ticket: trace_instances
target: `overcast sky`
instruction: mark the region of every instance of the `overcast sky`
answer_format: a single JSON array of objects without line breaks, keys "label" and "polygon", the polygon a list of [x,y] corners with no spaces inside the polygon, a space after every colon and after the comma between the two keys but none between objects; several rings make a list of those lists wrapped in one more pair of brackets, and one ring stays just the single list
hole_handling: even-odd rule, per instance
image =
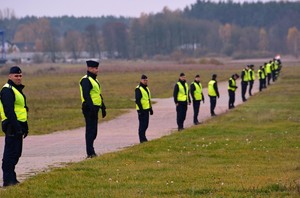
[{"label": "overcast sky", "polygon": [[[7,8],[14,11],[17,17],[32,16],[61,16],[65,15],[72,16],[101,16],[105,15],[122,16],[139,17],[141,13],[156,13],[161,11],[166,5],[170,10],[182,9],[195,3],[198,0],[0,0],[0,10],[2,11]],[[258,1],[256,0],[248,0],[248,2]],[[265,2],[271,0],[259,0]],[[211,0],[214,1],[219,1],[217,0]],[[237,0],[233,1],[238,2]],[[241,2],[245,1],[238,1]]]}]

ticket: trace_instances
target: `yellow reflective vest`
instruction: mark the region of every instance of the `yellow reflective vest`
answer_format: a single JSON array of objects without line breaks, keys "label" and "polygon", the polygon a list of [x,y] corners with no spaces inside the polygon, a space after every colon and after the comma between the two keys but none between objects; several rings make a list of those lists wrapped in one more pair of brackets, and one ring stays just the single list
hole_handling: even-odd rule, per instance
[{"label": "yellow reflective vest", "polygon": [[243,77],[242,81],[247,82],[249,81],[249,71],[245,69],[243,69],[244,74]]},{"label": "yellow reflective vest", "polygon": [[[80,82],[83,80],[81,79],[88,78],[91,83],[92,87],[91,91],[90,89],[90,94],[93,104],[93,105],[100,106],[102,105],[101,90],[100,84],[98,80],[97,79],[95,80],[91,77],[86,75],[84,76],[80,79]],[[85,100],[83,96],[83,93],[81,83],[80,86],[80,91],[82,104]]]},{"label": "yellow reflective vest", "polygon": [[[18,121],[25,122],[27,121],[27,111],[25,107],[26,106],[25,101],[25,99],[23,95],[14,87],[7,83],[2,87],[10,88],[12,89],[15,95],[14,107],[14,111],[16,115]],[[0,101],[0,112],[2,120],[3,121],[7,119],[6,115],[5,114],[3,106],[1,100]]]},{"label": "yellow reflective vest", "polygon": [[232,82],[231,85],[232,85],[231,87],[229,83],[228,87],[228,91],[229,90],[235,91],[236,89],[236,81],[232,78],[231,78],[228,80]]},{"label": "yellow reflective vest", "polygon": [[[147,91],[142,87],[139,85],[135,88],[138,88],[141,92],[142,96],[141,101],[141,103],[143,110],[146,110],[151,108],[151,96],[150,89],[147,87],[146,86]],[[138,106],[139,105],[136,105],[136,109],[139,110],[140,110]],[[147,94],[149,93],[149,95]],[[147,92],[148,90],[148,93]]]},{"label": "yellow reflective vest", "polygon": [[271,63],[267,63],[265,69],[265,70],[267,74],[271,73],[271,68],[272,64]]},{"label": "yellow reflective vest", "polygon": [[177,101],[183,102],[184,101],[188,101],[188,98],[189,88],[187,83],[185,83],[185,88],[187,89],[184,89],[183,85],[179,82],[177,82],[177,83],[179,90],[177,97]]},{"label": "yellow reflective vest", "polygon": [[275,61],[274,64],[274,69],[277,70],[278,70],[279,66],[278,61]]},{"label": "yellow reflective vest", "polygon": [[208,84],[208,95],[211,96],[217,96],[217,94],[214,88],[214,84],[217,82],[214,80],[210,80]]},{"label": "yellow reflective vest", "polygon": [[249,81],[253,80],[254,82],[255,78],[255,74],[254,70],[250,69],[248,71],[248,79]]},{"label": "yellow reflective vest", "polygon": [[259,69],[258,72],[258,79],[265,79],[265,74],[263,70]]},{"label": "yellow reflective vest", "polygon": [[195,82],[190,83],[193,84],[195,88],[194,92],[190,94],[194,94],[193,95],[196,101],[197,100],[202,100],[202,85],[200,82],[199,84]]}]

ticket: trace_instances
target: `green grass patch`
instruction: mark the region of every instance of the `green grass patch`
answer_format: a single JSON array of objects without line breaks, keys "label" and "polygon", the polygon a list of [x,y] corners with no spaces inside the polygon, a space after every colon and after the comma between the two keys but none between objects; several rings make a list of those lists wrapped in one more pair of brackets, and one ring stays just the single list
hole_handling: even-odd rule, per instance
[{"label": "green grass patch", "polygon": [[289,67],[284,69],[283,73],[279,80],[265,91],[251,98],[244,104],[226,114],[207,121],[205,124],[192,127],[182,132],[175,132],[168,136],[142,144],[136,145],[118,152],[109,153],[93,159],[69,165],[64,168],[55,168],[51,172],[40,174],[27,180],[20,185],[0,191],[0,197],[299,197],[299,186],[296,181],[300,179],[300,141],[299,136],[300,128],[299,124],[300,118],[299,104],[300,98],[300,80],[296,74],[300,72],[300,67]]}]

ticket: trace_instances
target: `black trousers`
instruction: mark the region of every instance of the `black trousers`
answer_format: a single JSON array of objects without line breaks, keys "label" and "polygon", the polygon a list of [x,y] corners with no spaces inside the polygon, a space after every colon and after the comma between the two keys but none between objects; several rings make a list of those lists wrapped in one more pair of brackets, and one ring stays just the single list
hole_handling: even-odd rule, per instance
[{"label": "black trousers", "polygon": [[184,122],[186,118],[187,109],[187,105],[186,103],[184,104],[182,103],[178,103],[178,105],[176,107],[177,116],[177,120],[178,130],[180,130],[184,128]]},{"label": "black trousers", "polygon": [[272,70],[272,81],[275,82],[276,80],[276,70]]},{"label": "black trousers", "polygon": [[267,79],[265,78],[263,79],[261,80],[263,80],[263,84],[262,88],[267,88],[266,84],[267,82],[266,83]]},{"label": "black trousers", "polygon": [[267,73],[267,77],[268,85],[270,85],[271,77],[272,79],[272,74],[271,73]]},{"label": "black trousers", "polygon": [[235,91],[231,90],[228,90],[229,98],[229,109],[234,108],[235,98]]},{"label": "black trousers", "polygon": [[15,171],[15,167],[17,164],[22,153],[23,140],[23,136],[22,135],[18,135],[10,136],[6,135],[5,138],[5,143],[3,157],[2,161],[3,179],[4,184],[16,183],[17,180]]},{"label": "black trousers", "polygon": [[140,111],[138,110],[139,127],[138,130],[139,137],[140,143],[146,142],[148,141],[146,137],[146,131],[148,127],[149,123],[149,112],[148,110]]},{"label": "black trousers", "polygon": [[241,81],[241,92],[242,100],[245,101],[246,99],[245,95],[247,90],[248,82],[246,81]]},{"label": "black trousers", "polygon": [[264,83],[265,79],[259,79],[259,91],[263,91],[262,90],[264,87]]},{"label": "black trousers", "polygon": [[215,96],[209,96],[210,98],[210,109],[211,115],[215,115],[215,112],[214,112],[216,105],[217,101],[217,97]]},{"label": "black trousers", "polygon": [[254,82],[255,81],[251,80],[249,82],[249,95],[252,96],[252,90]]},{"label": "black trousers", "polygon": [[98,114],[99,108],[98,111],[94,112],[93,114],[89,111],[83,111],[84,116],[86,124],[85,138],[86,142],[86,152],[88,156],[92,155],[96,155],[94,148],[94,142],[97,136],[98,118]]},{"label": "black trousers", "polygon": [[194,113],[193,120],[194,124],[198,123],[199,121],[198,122],[198,117],[200,106],[200,104],[201,100],[193,100],[193,109]]}]

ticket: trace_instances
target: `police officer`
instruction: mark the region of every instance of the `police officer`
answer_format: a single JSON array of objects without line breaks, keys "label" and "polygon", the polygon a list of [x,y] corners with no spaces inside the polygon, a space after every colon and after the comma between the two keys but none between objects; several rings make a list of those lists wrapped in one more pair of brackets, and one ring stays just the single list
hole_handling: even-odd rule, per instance
[{"label": "police officer", "polygon": [[252,96],[252,90],[255,78],[254,65],[250,65],[249,68],[248,73],[249,77],[248,75],[249,89],[249,96]]},{"label": "police officer", "polygon": [[219,98],[220,96],[218,90],[217,80],[216,82],[217,75],[215,74],[213,74],[211,79],[208,84],[208,95],[210,99],[210,108],[211,116],[216,116],[215,111],[214,113],[215,106],[216,108],[217,97]]},{"label": "police officer", "polygon": [[94,149],[93,145],[97,135],[98,118],[98,114],[100,107],[102,111],[102,117],[104,118],[106,115],[106,108],[103,100],[101,87],[99,82],[96,78],[98,73],[98,69],[99,63],[95,61],[90,60],[86,61],[87,65],[87,75],[83,76],[80,80],[80,91],[82,103],[82,112],[84,116],[86,124],[85,138],[86,142],[86,146],[87,158],[92,158],[97,156]]},{"label": "police officer", "polygon": [[188,104],[189,106],[191,103],[190,97],[189,94],[189,87],[186,81],[186,77],[184,73],[181,73],[179,77],[179,79],[177,83],[175,84],[173,94],[174,101],[176,106],[177,118],[178,131],[180,131],[184,129],[184,123],[186,116]]},{"label": "police officer", "polygon": [[241,94],[243,102],[247,101],[246,97],[245,96],[247,89],[249,78],[248,69],[249,71],[249,66],[247,65],[243,70],[241,73],[241,85],[242,89],[241,90]]},{"label": "police officer", "polygon": [[148,80],[147,76],[143,74],[141,77],[140,84],[136,87],[135,92],[135,99],[139,122],[139,127],[138,131],[140,143],[146,142],[148,141],[146,137],[146,131],[148,127],[149,123],[149,114],[153,116],[153,111],[151,103],[151,95],[150,90],[148,87]]},{"label": "police officer", "polygon": [[262,88],[267,88],[266,83],[267,85],[267,78],[266,67],[267,63],[265,62],[262,67],[261,70],[263,71],[264,75],[263,84]]},{"label": "police officer", "polygon": [[271,70],[272,82],[275,82],[276,80],[276,71],[275,62],[275,58],[274,58],[271,63]]},{"label": "police officer", "polygon": [[235,100],[235,92],[238,87],[236,85],[236,79],[240,78],[239,77],[239,75],[237,74],[233,74],[235,75],[232,75],[228,82],[228,86],[229,102],[229,109],[235,108],[234,104]]},{"label": "police officer", "polygon": [[261,90],[263,89],[265,85],[263,84],[265,84],[265,80],[266,78],[265,73],[263,69],[263,65],[262,67],[261,65],[257,73],[258,74],[259,84],[259,91],[263,91]]},{"label": "police officer", "polygon": [[277,71],[277,78],[279,76],[282,66],[282,61],[281,63],[280,57],[276,57]]},{"label": "police officer", "polygon": [[272,61],[270,59],[269,63],[266,64],[265,70],[267,78],[267,82],[269,86],[270,85],[270,81],[272,77],[272,70],[271,69],[272,65]]},{"label": "police officer", "polygon": [[10,67],[10,69],[8,82],[4,85],[1,91],[0,95],[1,99],[0,108],[0,112],[2,120],[2,129],[5,134],[5,141],[4,152],[2,161],[3,179],[3,185],[4,187],[18,184],[19,182],[16,177],[15,168],[22,153],[23,138],[27,136],[28,132],[27,115],[28,110],[26,101],[26,97],[22,91],[25,86],[22,83],[22,73],[21,69],[17,66]]},{"label": "police officer", "polygon": [[274,81],[276,81],[278,77],[279,73],[279,64],[277,60],[277,59],[274,58],[273,60],[274,68]]},{"label": "police officer", "polygon": [[202,85],[200,81],[200,76],[198,73],[195,77],[194,82],[191,83],[190,87],[190,91],[193,101],[193,109],[194,113],[193,120],[194,124],[197,125],[201,123],[198,121],[198,117],[200,106],[201,101],[205,101],[202,89]]}]

